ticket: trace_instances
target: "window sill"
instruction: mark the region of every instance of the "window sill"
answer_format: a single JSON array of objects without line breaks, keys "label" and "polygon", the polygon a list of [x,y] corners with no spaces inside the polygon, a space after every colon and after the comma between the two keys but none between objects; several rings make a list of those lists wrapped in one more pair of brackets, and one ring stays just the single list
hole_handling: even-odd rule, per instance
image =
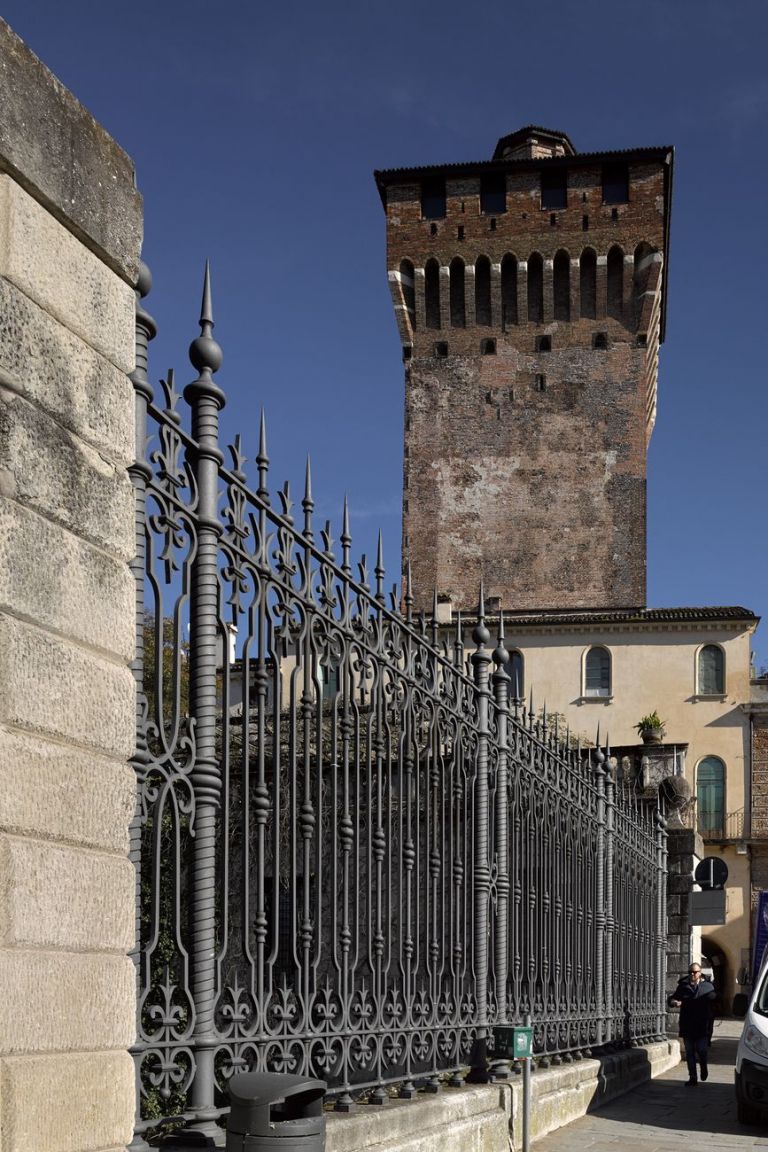
[{"label": "window sill", "polygon": [[693,697],[693,702],[717,702],[724,703],[728,701],[727,693],[714,693],[710,694],[704,693],[695,693]]},{"label": "window sill", "polygon": [[582,695],[579,699],[579,704],[600,704],[611,703],[614,698],[612,693],[608,695]]}]

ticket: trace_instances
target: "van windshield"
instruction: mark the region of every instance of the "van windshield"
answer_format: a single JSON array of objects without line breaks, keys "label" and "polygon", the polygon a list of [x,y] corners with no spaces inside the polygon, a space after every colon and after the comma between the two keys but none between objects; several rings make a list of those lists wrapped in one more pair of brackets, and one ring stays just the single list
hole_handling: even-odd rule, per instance
[{"label": "van windshield", "polygon": [[761,970],[759,987],[752,1006],[752,1010],[764,1016],[768,1016],[768,965],[764,964]]}]

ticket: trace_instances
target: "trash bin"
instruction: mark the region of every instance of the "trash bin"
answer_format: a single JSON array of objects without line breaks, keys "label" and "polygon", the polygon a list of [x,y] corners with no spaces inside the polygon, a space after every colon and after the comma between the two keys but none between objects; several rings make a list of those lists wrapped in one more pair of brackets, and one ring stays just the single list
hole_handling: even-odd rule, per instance
[{"label": "trash bin", "polygon": [[237,1074],[231,1078],[228,1088],[231,1108],[227,1124],[226,1152],[323,1152],[325,1145],[325,1117],[323,1111],[323,1101],[327,1085],[322,1081],[304,1076],[264,1072]]}]

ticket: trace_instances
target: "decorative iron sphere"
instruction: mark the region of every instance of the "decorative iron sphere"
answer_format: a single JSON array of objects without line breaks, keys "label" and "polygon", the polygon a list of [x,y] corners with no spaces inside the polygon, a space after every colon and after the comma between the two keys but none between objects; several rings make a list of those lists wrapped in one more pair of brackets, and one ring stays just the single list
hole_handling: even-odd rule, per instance
[{"label": "decorative iron sphere", "polygon": [[189,357],[193,366],[199,373],[207,368],[212,372],[218,371],[223,360],[223,353],[221,347],[212,337],[201,335],[192,342],[189,349]]},{"label": "decorative iron sphere", "polygon": [[472,637],[475,643],[479,646],[484,646],[488,644],[490,640],[490,633],[484,622],[482,620],[473,628]]},{"label": "decorative iron sphere", "polygon": [[136,289],[142,299],[146,297],[152,289],[153,281],[151,272],[147,264],[142,260],[139,261]]}]

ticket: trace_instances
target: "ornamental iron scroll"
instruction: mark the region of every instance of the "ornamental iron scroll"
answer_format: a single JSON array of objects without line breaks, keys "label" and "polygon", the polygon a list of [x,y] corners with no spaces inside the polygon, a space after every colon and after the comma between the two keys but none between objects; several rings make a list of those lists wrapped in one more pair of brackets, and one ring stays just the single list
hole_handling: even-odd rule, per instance
[{"label": "ornamental iron scroll", "polygon": [[148,1149],[144,1135],[166,1122],[219,1143],[227,1080],[244,1068],[315,1075],[327,1081],[338,1111],[462,1083],[509,1075],[510,1065],[489,1051],[492,1028],[532,1018],[536,1059],[543,1064],[578,1059],[601,1046],[638,1042],[660,1034],[663,1022],[665,827],[662,813],[611,770],[609,752],[584,749],[550,719],[523,705],[509,677],[502,616],[492,640],[481,596],[468,647],[460,618],[450,634],[414,613],[410,582],[387,592],[381,538],[372,571],[363,556],[354,570],[348,508],[344,508],[337,548],[329,522],[317,529],[309,464],[298,504],[286,484],[272,500],[264,418],[259,431],[255,488],[249,486],[243,440],[222,451],[217,421],[227,399],[213,378],[223,356],[213,336],[210,276],[206,268],[199,332],[189,351],[196,376],[180,395],[170,371],[157,392],[149,382],[147,349],[156,327],[142,304],[152,281],[144,268],[137,287],[136,461],[131,470],[136,504],[137,708],[136,797],[130,852],[136,868],[137,1122],[132,1149]]}]

